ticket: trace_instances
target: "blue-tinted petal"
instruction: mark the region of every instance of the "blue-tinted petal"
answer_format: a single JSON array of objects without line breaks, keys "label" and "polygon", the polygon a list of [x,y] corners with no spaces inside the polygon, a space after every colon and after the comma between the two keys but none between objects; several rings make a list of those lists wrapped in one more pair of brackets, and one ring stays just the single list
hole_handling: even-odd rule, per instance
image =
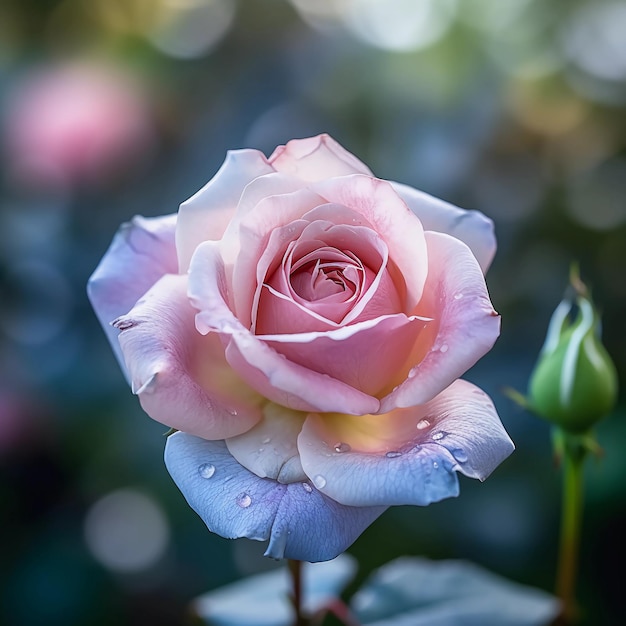
[{"label": "blue-tinted petal", "polygon": [[332,559],[342,552],[384,511],[384,507],[346,507],[324,496],[308,482],[298,482],[286,485],[270,479],[260,478],[240,465],[229,453],[224,441],[209,441],[180,432],[169,437],[165,448],[165,461],[168,470],[190,505],[204,521],[210,530],[226,538],[245,537],[256,540],[270,540],[266,555],[276,559],[287,558],[314,562]]}]

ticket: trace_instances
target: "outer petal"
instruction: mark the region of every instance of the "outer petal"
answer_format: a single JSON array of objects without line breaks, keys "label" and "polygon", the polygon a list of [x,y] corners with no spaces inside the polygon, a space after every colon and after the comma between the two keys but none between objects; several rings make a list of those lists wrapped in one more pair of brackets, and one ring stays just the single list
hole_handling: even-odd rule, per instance
[{"label": "outer petal", "polygon": [[166,275],[158,281],[128,314],[116,320],[115,326],[122,331],[119,340],[132,381],[133,392],[138,395],[143,408],[152,418],[167,425],[212,439],[221,439],[239,434],[251,428],[262,416],[258,406],[259,399],[232,371],[224,360],[223,349],[215,337],[205,337],[196,331],[194,324],[195,311],[190,305],[186,296],[187,276]]},{"label": "outer petal", "polygon": [[226,358],[235,371],[253,388],[270,400],[296,410],[309,411],[324,411],[338,410],[346,413],[359,414],[377,412],[379,405],[378,400],[326,375],[320,374],[288,360],[255,336],[234,316],[227,304],[228,297],[224,265],[216,242],[206,242],[199,246],[192,261],[189,278],[189,296],[192,303],[200,312],[196,315],[196,326],[203,335],[212,331],[219,332],[226,347]]},{"label": "outer petal", "polygon": [[164,274],[177,273],[177,262],[174,238],[177,216],[173,215],[153,218],[134,217],[132,221],[121,226],[107,251],[89,280],[87,287],[88,296],[99,320],[125,373],[124,361],[117,338],[119,331],[109,323],[131,309],[139,298]]},{"label": "outer petal", "polygon": [[203,241],[220,239],[234,213],[245,186],[257,177],[274,172],[273,168],[262,153],[256,150],[247,149],[228,152],[224,163],[212,179],[200,190],[180,206],[176,237],[176,242],[180,272],[185,273],[188,269],[191,258],[196,247]]},{"label": "outer petal", "polygon": [[500,421],[492,402],[484,392],[466,381],[458,380],[426,405],[396,410],[386,415],[356,417],[312,415],[307,418],[298,441],[303,469],[321,491],[341,503],[353,506],[416,504],[425,505],[458,494],[457,471],[474,478],[484,479],[515,449]]},{"label": "outer petal", "polygon": [[450,234],[468,245],[474,254],[484,273],[489,268],[496,251],[496,242],[492,220],[476,210],[465,210],[404,184],[392,182],[394,188],[407,204],[412,211],[419,217],[425,230],[430,230]]},{"label": "outer petal", "polygon": [[371,170],[351,153],[346,150],[326,133],[318,136],[309,138],[292,140],[285,145],[277,147],[268,160],[278,171],[286,172],[306,181],[315,181],[327,178],[357,173],[373,176]]},{"label": "outer petal", "polygon": [[[435,320],[428,329],[437,329],[429,351],[414,358],[413,362],[419,363],[409,372],[408,379],[381,401],[380,413],[385,413],[397,407],[409,407],[427,402],[465,372],[490,350],[499,334],[500,320],[490,301],[483,275],[476,260],[467,246],[451,236],[430,231],[425,233],[428,247],[429,273],[423,298],[415,312],[419,315]],[[415,347],[420,354],[424,348],[423,341]]]},{"label": "outer petal", "polygon": [[428,271],[429,263],[422,225],[389,183],[369,176],[354,175],[330,179],[311,184],[310,188],[332,203],[342,204],[360,213],[387,244],[390,258],[399,269],[400,275],[396,277],[399,292],[401,282],[405,282],[406,292],[406,312],[410,311],[420,300]]},{"label": "outer petal", "polygon": [[306,415],[272,403],[267,403],[263,409],[263,419],[252,429],[240,435],[226,440],[228,449],[238,462],[261,478],[270,478],[286,484],[293,482],[308,480],[301,467],[297,445],[297,437],[300,431]]},{"label": "outer petal", "polygon": [[313,562],[330,560],[342,552],[384,511],[384,507],[345,507],[326,497],[306,482],[287,485],[259,477],[242,467],[229,453],[224,443],[208,441],[180,432],[169,437],[165,448],[165,462],[168,470],[190,505],[203,520],[210,530],[226,538],[245,537],[261,541],[270,540],[266,555],[276,559],[287,558]]}]

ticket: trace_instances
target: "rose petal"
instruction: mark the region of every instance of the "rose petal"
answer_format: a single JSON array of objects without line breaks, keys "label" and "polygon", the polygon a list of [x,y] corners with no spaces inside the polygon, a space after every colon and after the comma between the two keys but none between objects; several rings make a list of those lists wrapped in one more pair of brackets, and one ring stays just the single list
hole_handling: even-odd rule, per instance
[{"label": "rose petal", "polygon": [[195,249],[202,241],[220,239],[234,213],[245,186],[256,178],[275,171],[264,155],[256,150],[247,149],[243,150],[229,151],[223,164],[213,178],[200,190],[180,206],[176,237],[176,242],[180,272],[185,273],[188,269],[191,258]]},{"label": "rose petal", "polygon": [[306,414],[294,411],[269,402],[263,409],[263,419],[250,430],[238,436],[227,439],[226,444],[229,451],[238,462],[261,478],[270,478],[286,484],[293,482],[308,480],[301,467],[297,446],[297,437],[301,429]]},{"label": "rose petal", "polygon": [[345,507],[324,496],[307,482],[285,485],[269,479],[260,478],[240,465],[229,453],[224,442],[208,441],[180,432],[168,437],[165,452],[165,462],[168,470],[189,504],[203,520],[211,531],[227,538],[245,537],[260,541],[270,540],[266,555],[276,559],[286,558],[313,562],[330,560],[348,548],[364,530],[384,511],[384,507]]},{"label": "rose petal", "polygon": [[500,421],[492,402],[484,392],[466,381],[458,380],[426,405],[396,410],[384,415],[371,416],[309,415],[297,440],[303,469],[321,491],[337,501],[350,506],[399,505],[405,504],[424,505],[458,494],[458,483],[455,472],[483,480],[515,449]]},{"label": "rose petal", "polygon": [[484,273],[489,268],[496,251],[496,243],[493,224],[492,220],[476,210],[465,210],[409,186],[391,181],[394,188],[421,221],[424,229],[445,233],[451,235],[467,244],[475,255]]},{"label": "rose petal", "polygon": [[316,181],[331,177],[342,176],[357,173],[372,175],[371,170],[363,163],[339,144],[326,133],[312,138],[292,140],[283,146],[278,146],[268,160],[278,171],[286,172],[306,181]]},{"label": "rose petal", "polygon": [[341,204],[360,213],[387,244],[390,257],[399,270],[399,275],[394,276],[394,282],[400,286],[403,282],[406,289],[406,310],[411,310],[419,302],[427,275],[429,264],[423,230],[421,223],[387,181],[361,175],[353,175],[321,181],[311,185],[311,189],[325,198],[328,202]]},{"label": "rose petal", "polygon": [[[375,233],[362,215],[341,205],[333,204],[323,204],[306,213],[303,218],[273,229],[258,261],[256,277],[257,283],[253,306],[253,332],[270,333],[280,324],[281,332],[320,331],[336,328],[339,324],[334,317],[323,316],[324,303],[305,304],[291,291],[288,281],[278,273],[285,256],[293,253],[288,251],[289,245],[316,248],[310,238],[319,224],[334,224],[337,245],[353,254],[357,252],[361,262],[370,267],[382,268],[387,262],[387,246]],[[373,300],[368,303],[368,298],[358,307],[353,308],[354,316],[348,309],[339,321],[367,319],[383,313],[396,312],[401,310],[398,293],[386,272],[381,278],[382,284],[367,295]],[[279,279],[284,278],[274,295],[287,302],[276,302],[274,297],[268,297],[263,291],[272,291],[272,286],[263,286],[274,274]],[[277,307],[282,309],[288,302],[290,311],[277,311]],[[307,231],[307,241],[296,243]],[[259,308],[259,299],[265,297],[264,305]],[[263,318],[259,330],[256,323],[259,317]],[[279,321],[276,325],[267,323],[273,319]],[[367,303],[368,307],[366,314],[361,310]]]},{"label": "rose petal", "polygon": [[128,314],[117,319],[114,326],[121,330],[119,341],[132,382],[133,392],[138,395],[143,408],[152,418],[166,425],[211,439],[221,439],[239,434],[251,428],[262,417],[258,405],[260,399],[238,378],[225,361],[223,349],[216,337],[204,337],[196,331],[194,324],[195,311],[190,305],[186,295],[187,277],[180,275],[165,275],[155,284]]},{"label": "rose petal", "polygon": [[[430,342],[429,351],[412,359],[417,365],[409,372],[409,376],[400,386],[381,401],[381,414],[398,407],[409,407],[424,403],[439,393],[465,372],[490,350],[499,334],[500,318],[491,304],[482,272],[474,256],[465,244],[448,235],[427,231],[425,235],[428,248],[430,271],[424,291],[424,296],[414,313],[434,320],[427,329],[436,334]],[[415,350],[424,351],[424,337]]]},{"label": "rose petal", "polygon": [[369,395],[375,396],[398,384],[407,375],[406,361],[421,332],[428,323],[425,319],[398,314],[379,317],[325,332],[300,333],[291,335],[265,335],[258,337],[292,362],[327,375]]},{"label": "rose petal", "polygon": [[[293,194],[304,189],[303,181],[283,173],[273,172],[252,180],[243,190],[235,211],[222,237],[221,252],[227,267],[234,265],[241,252],[240,232],[242,223],[245,219],[255,221],[257,205],[269,197]],[[270,212],[269,220],[277,216],[272,216]],[[274,225],[282,225],[275,221]]]},{"label": "rose petal", "polygon": [[309,411],[323,411],[336,410],[347,413],[358,414],[377,412],[379,405],[378,400],[336,380],[289,361],[255,336],[239,322],[227,305],[228,291],[224,265],[217,242],[206,242],[199,246],[192,260],[189,277],[189,297],[192,305],[200,311],[196,317],[196,326],[203,335],[213,331],[221,334],[226,347],[226,359],[236,372],[253,388],[269,400],[296,410]]},{"label": "rose petal", "polygon": [[[348,324],[402,311],[399,295],[387,269],[388,254],[386,245],[371,229],[361,226],[340,224],[334,225],[326,221],[316,220],[301,230],[296,229],[298,240],[285,253],[271,241],[275,238],[283,240],[282,229],[276,229],[270,237],[269,249],[284,257],[283,264],[272,272],[272,266],[264,253],[258,266],[258,272],[267,267],[266,275],[257,273],[258,304],[252,309],[256,316],[256,324],[252,325],[257,334],[309,332],[329,330]],[[339,288],[339,293],[308,302],[298,291],[298,280],[308,281],[310,294],[320,289],[320,285],[310,285],[313,275],[304,272],[305,276],[298,275],[297,267],[306,262],[311,262],[316,259],[328,263],[335,263],[340,270],[343,264],[343,278],[349,282],[352,271],[354,290],[350,293]],[[332,280],[325,280],[330,286],[338,287]],[[299,220],[291,229],[295,227],[305,220]]]},{"label": "rose petal", "polygon": [[120,332],[109,323],[131,309],[139,298],[163,275],[177,272],[177,263],[174,236],[177,218],[175,214],[162,217],[150,218],[136,217],[121,226],[107,251],[89,280],[87,287],[87,293],[98,318],[127,377],[127,373],[117,337]]},{"label": "rose petal", "polygon": [[[257,204],[253,215],[240,221],[239,240],[240,251],[235,261],[232,274],[233,295],[234,309],[242,323],[250,329],[252,323],[251,315],[257,284],[257,266],[264,251],[268,238],[273,230],[297,220],[310,209],[323,202],[319,196],[304,188],[292,193],[266,197]],[[220,245],[227,266],[232,250],[226,236]]]}]

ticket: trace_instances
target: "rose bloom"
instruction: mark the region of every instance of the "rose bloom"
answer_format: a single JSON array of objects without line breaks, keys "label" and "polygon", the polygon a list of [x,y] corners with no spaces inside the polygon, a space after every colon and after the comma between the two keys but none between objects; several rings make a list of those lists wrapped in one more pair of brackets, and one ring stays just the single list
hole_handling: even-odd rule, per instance
[{"label": "rose bloom", "polygon": [[180,431],[167,438],[165,465],[188,501],[212,531],[229,538],[270,539],[266,555],[311,561],[329,560],[344,550],[390,505],[424,505],[458,494],[457,472],[482,480],[514,449],[487,394],[459,377],[490,349],[499,333],[499,317],[490,302],[483,275],[496,251],[492,223],[480,213],[460,209],[407,186],[375,178],[369,168],[325,134],[280,145],[268,159],[257,150],[232,151],[213,179],[180,207],[178,214],[148,219],[139,217],[123,226],[90,280],[89,295],[145,411],[154,419]]}]

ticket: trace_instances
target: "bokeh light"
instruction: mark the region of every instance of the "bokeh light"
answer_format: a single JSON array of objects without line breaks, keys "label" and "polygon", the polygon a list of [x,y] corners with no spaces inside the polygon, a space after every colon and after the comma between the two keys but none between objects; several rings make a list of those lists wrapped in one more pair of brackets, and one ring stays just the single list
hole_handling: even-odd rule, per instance
[{"label": "bokeh light", "polygon": [[144,571],[155,566],[164,555],[168,546],[170,530],[168,522],[161,508],[154,499],[133,489],[116,490],[98,500],[89,510],[85,518],[84,529],[85,540],[91,553],[104,567],[119,573],[135,573]]}]

